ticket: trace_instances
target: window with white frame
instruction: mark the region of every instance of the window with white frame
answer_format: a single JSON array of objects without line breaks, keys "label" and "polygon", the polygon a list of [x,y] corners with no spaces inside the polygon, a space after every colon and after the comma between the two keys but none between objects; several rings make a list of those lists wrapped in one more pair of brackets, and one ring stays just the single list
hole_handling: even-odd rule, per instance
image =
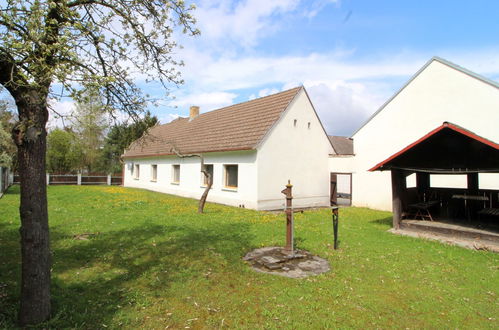
[{"label": "window with white frame", "polygon": [[172,174],[171,179],[172,177],[171,183],[175,184],[179,184],[180,182],[180,165],[176,164],[177,165],[172,165]]},{"label": "window with white frame", "polygon": [[224,186],[227,188],[234,189],[238,187],[238,165],[224,165]]},{"label": "window with white frame", "polygon": [[[205,164],[205,170],[209,173],[212,180],[213,183],[213,165],[211,164]],[[201,172],[201,180],[202,186],[207,186],[208,184],[208,178],[203,174],[205,173]]]},{"label": "window with white frame", "polygon": [[156,182],[157,180],[157,166],[158,165],[155,164],[151,165],[151,181],[152,181]]},{"label": "window with white frame", "polygon": [[134,169],[134,179],[138,180],[140,176],[140,166],[139,164],[135,164]]}]

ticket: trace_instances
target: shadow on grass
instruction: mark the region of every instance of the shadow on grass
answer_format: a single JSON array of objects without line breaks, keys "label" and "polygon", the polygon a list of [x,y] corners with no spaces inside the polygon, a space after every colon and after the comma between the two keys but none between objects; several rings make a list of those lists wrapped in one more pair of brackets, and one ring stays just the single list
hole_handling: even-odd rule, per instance
[{"label": "shadow on grass", "polygon": [[13,184],[15,185],[11,185],[4,193],[4,195],[20,195],[20,186],[17,184]]},{"label": "shadow on grass", "polygon": [[0,221],[0,307],[0,328],[4,329],[11,328],[16,321],[16,316],[19,294],[20,264],[19,231],[17,227]]},{"label": "shadow on grass", "polygon": [[369,222],[371,223],[378,224],[387,226],[388,227],[387,229],[392,227],[393,222],[393,218],[391,217],[385,217],[387,218],[376,219]]},{"label": "shadow on grass", "polygon": [[[174,294],[170,287],[175,283],[179,284],[196,277],[201,277],[210,268],[222,264],[229,268],[241,262],[241,256],[252,247],[249,226],[245,224],[219,224],[206,227],[186,222],[186,226],[151,224],[124,230],[111,231],[91,235],[80,241],[62,231],[63,228],[51,228],[51,235],[53,258],[52,287],[53,319],[42,326],[52,328],[101,328],[118,316],[126,325],[128,317],[124,311],[124,307],[135,316],[140,316],[140,309],[156,298],[163,299]],[[0,242],[10,241],[1,255],[6,257],[0,263],[0,284],[7,283],[9,287],[2,298],[2,289],[0,286],[0,327],[9,328],[15,326],[19,295],[18,282],[20,278],[19,239],[18,230],[0,223]]]}]

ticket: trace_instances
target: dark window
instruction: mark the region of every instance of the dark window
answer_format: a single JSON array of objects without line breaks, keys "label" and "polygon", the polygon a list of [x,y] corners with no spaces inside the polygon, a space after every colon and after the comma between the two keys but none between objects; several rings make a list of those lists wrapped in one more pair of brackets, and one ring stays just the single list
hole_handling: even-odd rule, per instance
[{"label": "dark window", "polygon": [[172,165],[172,183],[179,183],[180,181],[180,165]]},{"label": "dark window", "polygon": [[157,181],[157,165],[151,165],[151,180],[153,181]]},{"label": "dark window", "polygon": [[238,165],[225,165],[225,186],[231,188],[237,188],[238,186]]},{"label": "dark window", "polygon": [[140,166],[141,165],[137,164],[135,166],[135,174],[134,178],[137,179],[139,179],[140,173]]}]

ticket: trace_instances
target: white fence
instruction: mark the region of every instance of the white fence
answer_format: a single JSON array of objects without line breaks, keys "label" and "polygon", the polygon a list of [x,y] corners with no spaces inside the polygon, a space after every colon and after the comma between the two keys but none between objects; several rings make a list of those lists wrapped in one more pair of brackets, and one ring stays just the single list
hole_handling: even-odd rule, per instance
[{"label": "white fence", "polygon": [[[73,174],[52,174],[46,173],[46,179],[47,185],[122,185],[122,176],[104,175],[97,174],[93,175]],[[17,174],[14,178],[14,183],[19,183],[19,177]]]},{"label": "white fence", "polygon": [[0,167],[0,195],[1,197],[3,193],[13,182],[13,176],[10,172],[9,168],[4,167]]}]

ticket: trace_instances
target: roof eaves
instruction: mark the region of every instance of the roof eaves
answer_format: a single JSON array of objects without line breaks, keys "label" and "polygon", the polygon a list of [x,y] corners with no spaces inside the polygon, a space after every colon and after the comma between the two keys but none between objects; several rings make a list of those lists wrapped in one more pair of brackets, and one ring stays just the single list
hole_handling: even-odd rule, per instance
[{"label": "roof eaves", "polygon": [[[242,151],[246,151],[255,150],[252,148],[234,148],[232,149],[211,150],[203,151],[197,151],[189,152],[189,154],[199,154],[214,153],[229,152]],[[167,156],[176,156],[176,154],[174,153],[155,153],[157,154],[153,154],[135,155],[127,156],[123,155],[122,157],[123,159],[142,158],[160,157]]]},{"label": "roof eaves", "polygon": [[452,129],[453,130],[468,137],[478,141],[491,147],[499,150],[499,144],[487,139],[480,136],[474,133],[455,124],[448,122],[444,122],[443,124],[407,146],[381,162],[376,165],[367,171],[372,172],[378,170],[382,170],[382,167],[387,163],[393,160],[407,151],[411,149],[422,142],[426,140],[435,134],[446,128]]}]

